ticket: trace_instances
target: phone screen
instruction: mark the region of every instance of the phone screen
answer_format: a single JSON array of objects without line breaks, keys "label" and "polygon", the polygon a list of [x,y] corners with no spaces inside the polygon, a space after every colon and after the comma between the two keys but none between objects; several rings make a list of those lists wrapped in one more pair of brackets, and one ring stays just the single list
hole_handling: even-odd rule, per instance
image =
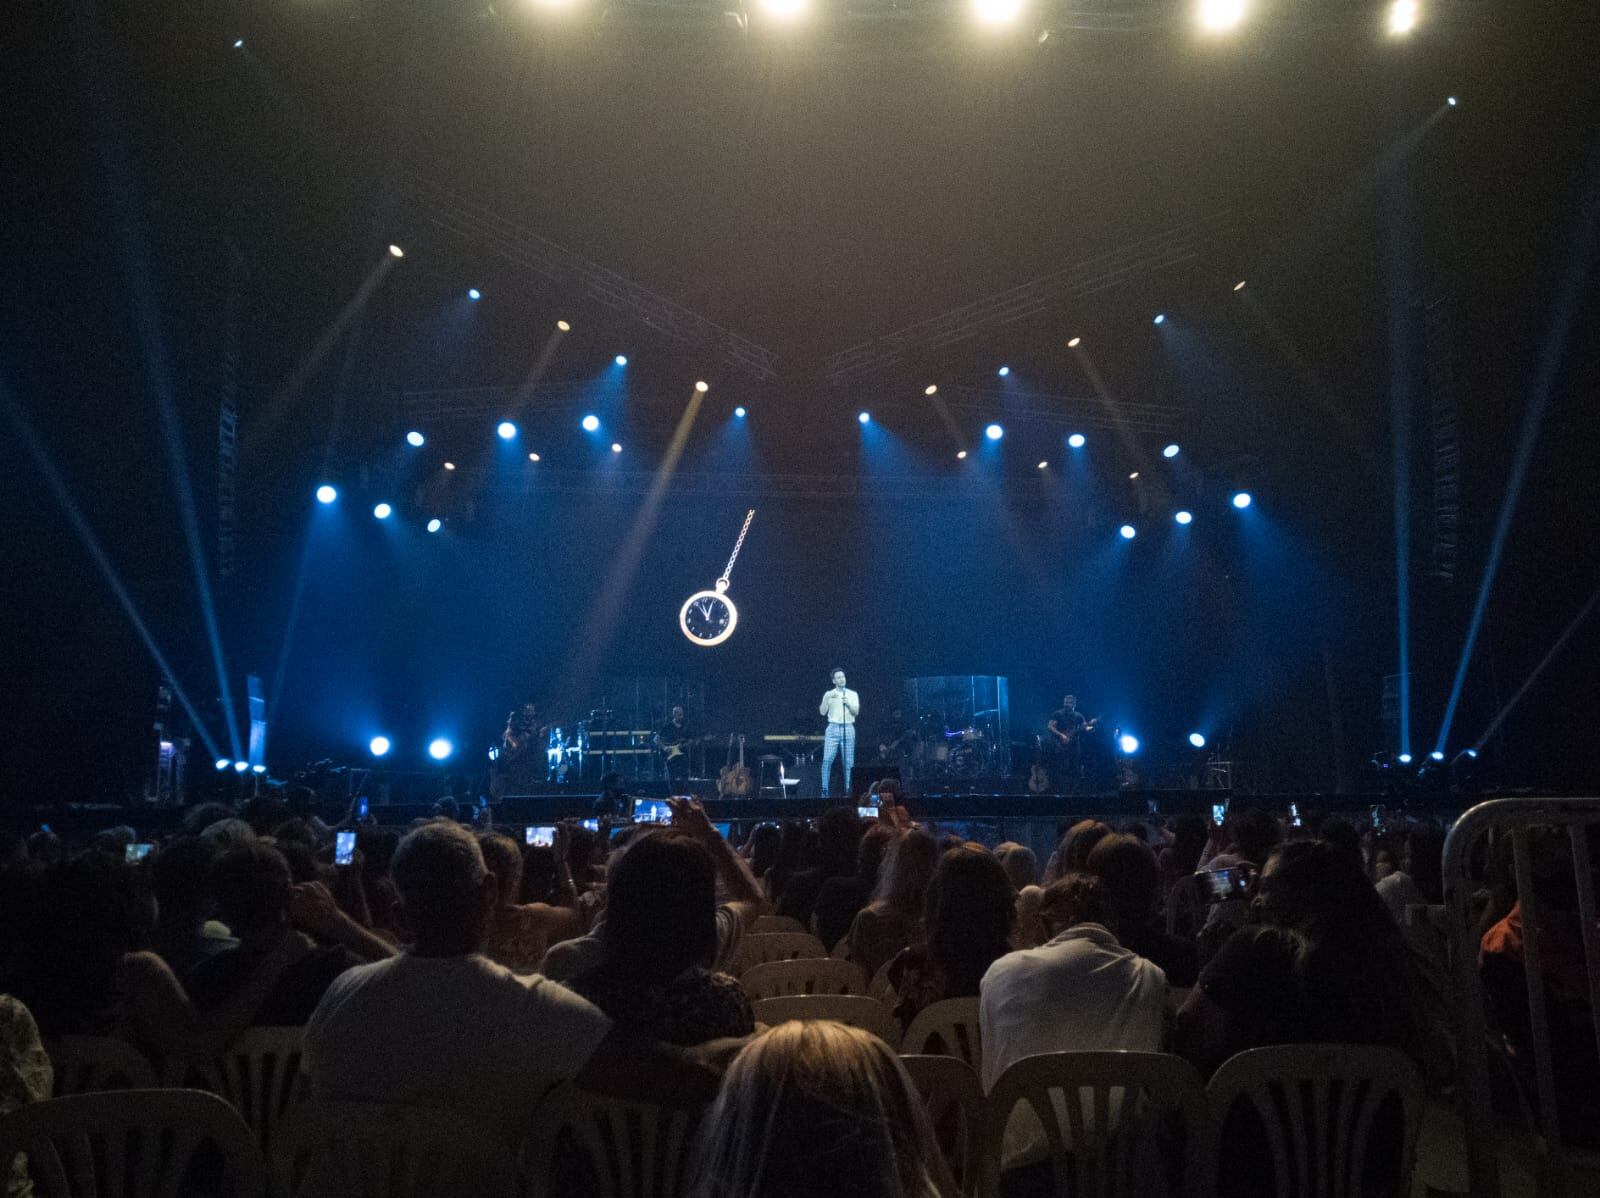
[{"label": "phone screen", "polygon": [[1212,814],[1212,822],[1220,826],[1225,821],[1227,808],[1226,803],[1214,803],[1211,808]]},{"label": "phone screen", "polygon": [[877,819],[880,811],[877,807],[868,805],[861,805],[857,807],[858,817],[862,819]]},{"label": "phone screen", "polygon": [[670,808],[667,802],[660,800],[636,800],[634,807],[634,820],[638,823],[650,823],[661,824],[670,823],[672,817]]},{"label": "phone screen", "polygon": [[579,821],[579,826],[589,831],[596,832],[600,831],[600,822],[598,818],[587,818]]},{"label": "phone screen", "polygon": [[149,855],[153,847],[152,843],[132,843],[125,846],[125,861],[130,864],[142,861]]},{"label": "phone screen", "polygon": [[732,822],[717,822],[712,825],[722,838],[726,840],[731,839],[732,833]]},{"label": "phone screen", "polygon": [[555,826],[545,825],[547,826],[525,826],[525,841],[528,846],[545,847],[553,847],[556,830]]},{"label": "phone screen", "polygon": [[1249,872],[1236,867],[1199,873],[1206,896],[1211,902],[1220,902],[1232,900],[1242,900],[1248,896],[1249,884]]},{"label": "phone screen", "polygon": [[1380,806],[1372,807],[1370,815],[1371,827],[1376,830],[1382,828],[1384,809]]},{"label": "phone screen", "polygon": [[1292,827],[1299,828],[1303,826],[1303,821],[1297,803],[1292,802],[1289,804],[1290,822]]},{"label": "phone screen", "polygon": [[358,807],[357,814],[359,819],[364,819],[368,818],[370,809],[369,797],[365,796],[361,796],[358,802]]},{"label": "phone screen", "polygon": [[352,831],[338,831],[336,836],[334,864],[338,866],[347,866],[352,864],[354,851],[356,846],[356,833]]}]

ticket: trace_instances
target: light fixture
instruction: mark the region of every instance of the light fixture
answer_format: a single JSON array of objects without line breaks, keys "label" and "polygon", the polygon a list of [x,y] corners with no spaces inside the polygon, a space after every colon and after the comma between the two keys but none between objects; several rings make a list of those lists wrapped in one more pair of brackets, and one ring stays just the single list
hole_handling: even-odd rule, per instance
[{"label": "light fixture", "polygon": [[517,427],[512,421],[502,421],[497,427],[496,432],[500,439],[507,441],[514,439],[517,435],[518,431]]},{"label": "light fixture", "polygon": [[1444,752],[1437,749],[1429,753],[1429,759],[1435,762],[1442,762],[1445,758]]},{"label": "light fixture", "polygon": [[600,420],[595,414],[587,414],[582,418],[581,425],[584,431],[594,433],[600,428]]},{"label": "light fixture", "polygon": [[381,735],[373,737],[369,742],[369,750],[373,757],[384,757],[391,749],[391,742],[388,737]]},{"label": "light fixture", "polygon": [[708,384],[703,381],[697,381],[694,385],[695,391],[701,394],[704,394],[708,392],[709,388]]},{"label": "light fixture", "polygon": [[251,772],[257,775],[264,775],[267,770],[266,764],[259,764],[251,765]]},{"label": "light fixture", "polygon": [[1047,469],[1049,464],[1047,460],[1042,460],[1038,462],[1037,467],[1040,471]]},{"label": "light fixture", "polygon": [[563,319],[556,322],[556,326],[558,330],[564,333],[570,331],[571,327],[569,323]]},{"label": "light fixture", "polygon": [[1180,525],[1186,526],[1191,523],[1193,518],[1191,512],[1187,510],[1180,510],[1175,513],[1174,518],[1175,522]]},{"label": "light fixture", "polygon": [[1158,313],[1154,318],[1152,323],[1157,326],[1163,325],[1165,321],[1165,317],[1164,313]]},{"label": "light fixture", "polygon": [[430,519],[426,526],[427,533],[438,533],[442,527],[442,521],[436,517]]},{"label": "light fixture", "polygon": [[1412,763],[1413,759],[1412,754],[1404,752],[1398,755],[1397,760],[1401,765],[1408,765]]},{"label": "light fixture", "polygon": [[617,442],[613,442],[610,447],[611,454],[619,454],[622,452],[622,448],[621,444]]},{"label": "light fixture", "polygon": [[1081,342],[1081,336],[1074,336],[1068,340],[1067,344],[1068,348],[1077,348]]},{"label": "light fixture", "polygon": [[614,364],[620,367],[628,365],[628,358],[622,354],[617,354],[614,359]]},{"label": "light fixture", "polygon": [[1390,35],[1401,36],[1409,34],[1416,29],[1420,15],[1418,0],[1393,0],[1389,8],[1387,18],[1387,28]]},{"label": "light fixture", "polygon": [[1164,458],[1171,459],[1176,458],[1181,451],[1179,445],[1175,443],[1170,443],[1164,447],[1162,453]]},{"label": "light fixture", "polygon": [[866,425],[870,423],[871,419],[870,413],[864,410],[859,412],[857,417],[859,424]]},{"label": "light fixture", "polygon": [[238,38],[232,44],[234,49],[241,49],[244,47],[245,43],[243,38]]},{"label": "light fixture", "polygon": [[1086,439],[1084,435],[1080,433],[1073,433],[1067,438],[1067,442],[1070,447],[1076,449],[1082,448],[1086,444]]},{"label": "light fixture", "polygon": [[1192,747],[1199,749],[1204,748],[1206,744],[1206,738],[1201,732],[1193,732],[1189,734],[1188,740]]},{"label": "light fixture", "polygon": [[931,384],[925,387],[924,392],[925,396],[932,396],[936,394],[938,389],[937,384]]},{"label": "light fixture", "polygon": [[395,244],[388,245],[388,252],[392,258],[400,259],[405,256],[402,248]]},{"label": "light fixture", "polygon": [[227,769],[232,764],[231,759],[225,758],[218,758],[215,762],[215,769],[220,772]]},{"label": "light fixture", "polygon": [[1118,739],[1118,746],[1124,755],[1132,755],[1138,752],[1140,743],[1137,737],[1131,734],[1121,734]]},{"label": "light fixture", "polygon": [[1234,494],[1231,501],[1233,506],[1237,509],[1243,510],[1251,506],[1253,499],[1250,493],[1241,491]]},{"label": "light fixture", "polygon": [[1246,14],[1246,0],[1199,0],[1197,11],[1197,22],[1204,31],[1220,32],[1235,28],[1242,22]]},{"label": "light fixture", "polygon": [[1131,540],[1135,538],[1137,534],[1135,527],[1130,524],[1123,524],[1119,530],[1119,535],[1125,540]]},{"label": "light fixture", "polygon": [[372,512],[373,516],[380,521],[389,519],[393,512],[392,506],[386,502],[380,502],[374,506]]},{"label": "light fixture", "polygon": [[1002,378],[1008,377],[1010,373],[1010,367],[1007,365],[1003,365],[998,368],[997,375]]},{"label": "light fixture", "polygon": [[541,455],[537,452],[530,452],[527,459],[531,462],[536,463],[541,460]]},{"label": "light fixture", "polygon": [[1011,25],[1019,18],[1024,5],[1022,0],[972,0],[972,13],[978,23],[988,27],[995,28]]},{"label": "light fixture", "polygon": [[412,430],[407,433],[405,438],[408,444],[414,447],[421,448],[425,443],[425,437],[420,431]]},{"label": "light fixture", "polygon": [[1003,437],[1004,431],[1001,425],[997,423],[990,423],[984,430],[986,438],[991,441],[998,441]]},{"label": "light fixture", "polygon": [[431,741],[428,747],[429,756],[438,761],[442,761],[450,757],[454,751],[454,745],[448,738],[438,737]]},{"label": "light fixture", "polygon": [[1232,290],[1236,293],[1242,291],[1246,286],[1246,281],[1241,279],[1233,286]]},{"label": "light fixture", "polygon": [[738,418],[745,418],[747,414],[747,411],[745,407],[741,405],[734,409],[734,415]]},{"label": "light fixture", "polygon": [[1447,104],[1451,107],[1456,107],[1458,104],[1457,97],[1453,95],[1447,97]]},{"label": "light fixture", "polygon": [[958,460],[965,460],[968,455],[968,451],[964,449],[957,451],[956,456]]},{"label": "light fixture", "polygon": [[325,506],[334,503],[338,496],[337,488],[329,484],[323,484],[316,488],[315,497],[318,503]]},{"label": "light fixture", "polygon": [[810,6],[810,0],[761,0],[761,10],[768,15],[779,20],[788,21],[794,20],[806,14]]},{"label": "light fixture", "polygon": [[1133,471],[1128,475],[1129,481],[1137,480],[1140,476],[1140,471]]},{"label": "light fixture", "polygon": [[473,301],[477,301],[481,299],[481,294],[480,290],[474,287],[469,289],[467,293],[469,300]]},{"label": "light fixture", "polygon": [[451,461],[445,461],[443,464],[443,468],[447,471],[452,471],[456,470],[456,465]]}]

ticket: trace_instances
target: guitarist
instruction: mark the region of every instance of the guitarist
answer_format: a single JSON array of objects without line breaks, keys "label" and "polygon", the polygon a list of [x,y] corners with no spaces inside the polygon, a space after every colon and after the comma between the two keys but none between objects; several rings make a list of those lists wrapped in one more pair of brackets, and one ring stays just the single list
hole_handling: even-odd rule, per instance
[{"label": "guitarist", "polygon": [[1067,694],[1063,699],[1061,708],[1052,713],[1048,721],[1049,745],[1056,760],[1064,765],[1069,777],[1076,779],[1081,771],[1082,749],[1082,735],[1091,729],[1097,721],[1088,721],[1077,709],[1075,695]]},{"label": "guitarist", "polygon": [[687,781],[689,773],[689,759],[687,748],[692,738],[687,721],[684,706],[678,704],[672,708],[670,719],[659,727],[654,738],[657,749],[662,753],[668,781],[672,786],[681,790]]}]

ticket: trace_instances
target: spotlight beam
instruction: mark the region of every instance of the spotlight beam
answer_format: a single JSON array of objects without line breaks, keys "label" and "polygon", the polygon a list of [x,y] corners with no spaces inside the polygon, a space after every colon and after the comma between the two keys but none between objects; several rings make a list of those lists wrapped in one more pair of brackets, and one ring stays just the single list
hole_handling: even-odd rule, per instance
[{"label": "spotlight beam", "polygon": [[109,558],[71,494],[66,484],[9,388],[0,382],[0,405],[16,431],[18,440],[25,445],[58,503],[166,680],[205,746],[211,759],[216,760],[224,756],[177,678],[176,674],[138,610],[131,595],[119,578]]},{"label": "spotlight beam", "polygon": [[1471,746],[1479,751],[1495,733],[1544,671],[1600,602],[1600,587],[1597,587],[1542,658],[1502,708],[1491,720]]},{"label": "spotlight beam", "polygon": [[1519,437],[1516,453],[1497,520],[1486,565],[1435,747],[1441,751],[1446,744],[1485,613],[1555,383],[1565,356],[1565,349],[1580,307],[1596,246],[1596,228],[1600,220],[1600,137],[1591,144],[1586,185],[1571,234],[1571,252],[1563,256],[1567,265],[1560,284]]}]

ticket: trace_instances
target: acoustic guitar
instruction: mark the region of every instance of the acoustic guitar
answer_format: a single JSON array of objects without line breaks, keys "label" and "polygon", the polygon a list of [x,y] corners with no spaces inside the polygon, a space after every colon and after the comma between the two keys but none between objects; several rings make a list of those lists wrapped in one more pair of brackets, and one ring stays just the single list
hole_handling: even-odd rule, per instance
[{"label": "acoustic guitar", "polygon": [[737,762],[732,761],[734,736],[729,737],[729,762],[720,769],[718,779],[718,798],[749,798],[754,791],[754,778],[744,762],[745,735],[740,734],[736,737],[738,758]]}]

